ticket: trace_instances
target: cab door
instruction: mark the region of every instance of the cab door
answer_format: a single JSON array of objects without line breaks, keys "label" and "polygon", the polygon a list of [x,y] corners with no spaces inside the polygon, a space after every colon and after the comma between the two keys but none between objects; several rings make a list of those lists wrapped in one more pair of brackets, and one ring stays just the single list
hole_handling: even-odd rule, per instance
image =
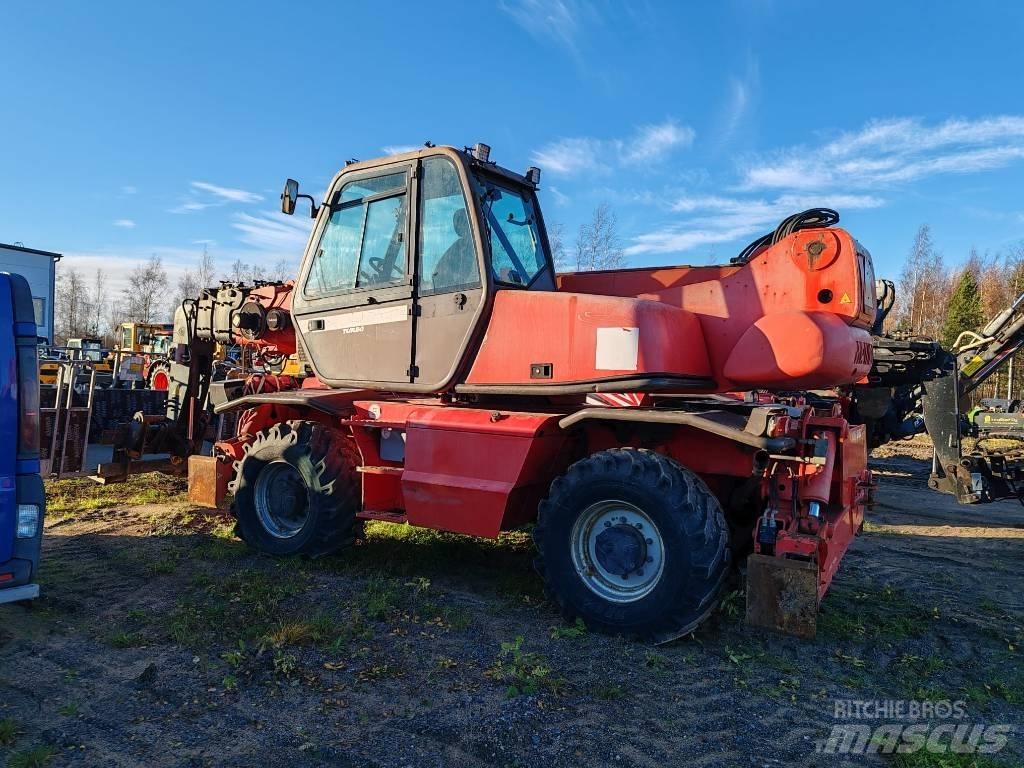
[{"label": "cab door", "polygon": [[344,179],[330,200],[329,210],[321,212],[313,239],[316,246],[308,250],[293,299],[292,314],[311,365],[320,379],[333,386],[357,386],[376,383],[409,384],[411,377],[413,290],[409,259],[410,203],[413,193],[412,162],[375,168]]},{"label": "cab door", "polygon": [[437,391],[447,388],[459,367],[484,304],[485,295],[481,275],[480,243],[473,225],[473,210],[466,193],[468,181],[463,168],[446,155],[423,158],[418,176],[418,210],[414,368],[413,373],[417,389]]}]

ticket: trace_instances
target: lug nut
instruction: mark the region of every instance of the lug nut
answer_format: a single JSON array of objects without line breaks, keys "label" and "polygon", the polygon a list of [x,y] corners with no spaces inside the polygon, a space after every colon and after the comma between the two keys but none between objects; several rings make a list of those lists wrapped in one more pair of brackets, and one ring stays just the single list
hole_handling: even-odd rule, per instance
[{"label": "lug nut", "polygon": [[648,565],[649,564],[653,563],[654,559],[653,556],[648,556],[645,561]]},{"label": "lug nut", "polygon": [[604,527],[606,528],[610,528],[611,526],[611,522],[609,521],[605,521],[604,523]]},{"label": "lug nut", "polygon": [[638,522],[635,524],[636,529],[640,530],[643,526],[642,523]]},{"label": "lug nut", "polygon": [[653,539],[651,538],[647,538],[646,537],[645,542],[648,545],[652,545],[653,543]]}]

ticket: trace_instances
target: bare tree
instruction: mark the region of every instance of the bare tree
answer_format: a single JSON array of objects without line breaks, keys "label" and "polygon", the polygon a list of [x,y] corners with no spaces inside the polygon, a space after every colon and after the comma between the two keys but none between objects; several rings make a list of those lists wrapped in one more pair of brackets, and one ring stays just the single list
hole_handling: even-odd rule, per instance
[{"label": "bare tree", "polygon": [[556,272],[563,272],[570,271],[574,268],[566,251],[564,226],[560,223],[554,223],[547,228],[548,240],[552,258]]},{"label": "bare tree", "polygon": [[576,269],[580,271],[610,269],[619,268],[625,264],[625,256],[617,230],[617,218],[607,203],[601,203],[594,211],[590,222],[580,226],[576,243]]},{"label": "bare tree", "polygon": [[161,322],[165,316],[168,279],[159,256],[154,254],[146,263],[137,266],[128,274],[128,284],[123,290],[124,315],[127,320],[144,323]]},{"label": "bare tree", "polygon": [[901,303],[898,326],[912,333],[937,338],[944,322],[944,315],[939,308],[944,307],[951,291],[951,281],[942,256],[934,247],[929,226],[925,224],[918,229],[914,242],[904,264],[900,280],[900,291]]},{"label": "bare tree", "polygon": [[250,268],[239,257],[231,265],[228,272],[227,277],[228,280],[235,283],[245,283]]},{"label": "bare tree", "polygon": [[107,302],[106,275],[102,268],[97,268],[94,279],[90,300],[91,308],[90,335],[97,337],[102,337],[102,326],[104,309]]},{"label": "bare tree", "polygon": [[269,279],[280,282],[295,278],[296,266],[286,259],[280,258],[275,264],[269,275]]},{"label": "bare tree", "polygon": [[55,339],[65,344],[69,338],[75,338],[87,335],[91,313],[88,292],[85,282],[76,268],[71,267],[66,270],[61,269],[57,281],[54,311],[56,320]]},{"label": "bare tree", "polygon": [[204,244],[202,257],[196,273],[196,281],[200,289],[203,289],[215,287],[216,271],[213,261],[209,254],[206,244]]}]

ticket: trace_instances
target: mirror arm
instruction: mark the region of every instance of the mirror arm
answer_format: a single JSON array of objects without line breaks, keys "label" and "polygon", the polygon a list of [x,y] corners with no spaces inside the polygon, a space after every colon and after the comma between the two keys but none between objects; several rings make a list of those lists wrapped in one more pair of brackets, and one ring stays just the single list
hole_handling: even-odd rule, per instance
[{"label": "mirror arm", "polygon": [[319,208],[315,200],[311,195],[303,194],[299,194],[295,199],[309,199],[311,206],[311,211],[310,218],[316,218]]}]

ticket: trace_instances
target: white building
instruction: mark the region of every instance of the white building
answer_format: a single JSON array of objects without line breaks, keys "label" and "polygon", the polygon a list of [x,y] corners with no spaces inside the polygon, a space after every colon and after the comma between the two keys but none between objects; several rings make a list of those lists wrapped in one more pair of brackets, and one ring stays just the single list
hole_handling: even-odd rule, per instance
[{"label": "white building", "polygon": [[38,336],[43,337],[53,343],[54,323],[55,273],[55,263],[61,259],[61,254],[14,245],[0,243],[0,271],[5,272],[17,273],[25,277],[31,287],[35,311]]}]

